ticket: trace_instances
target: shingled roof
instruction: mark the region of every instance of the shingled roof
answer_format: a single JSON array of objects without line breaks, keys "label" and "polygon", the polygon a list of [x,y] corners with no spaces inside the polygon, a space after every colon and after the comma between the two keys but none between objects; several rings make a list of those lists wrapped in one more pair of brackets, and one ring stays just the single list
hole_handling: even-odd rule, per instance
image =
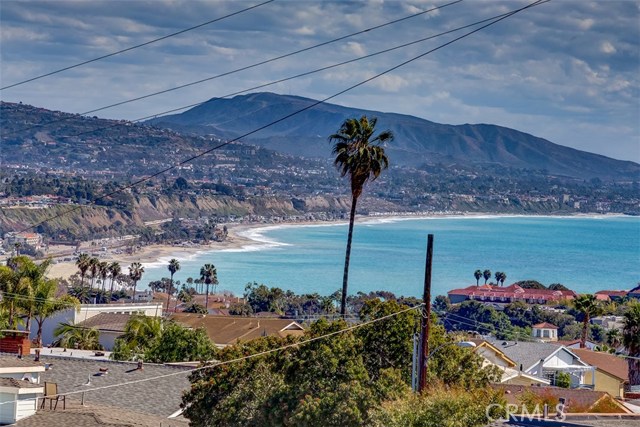
[{"label": "shingled roof", "polygon": [[593,350],[581,349],[572,349],[572,352],[578,356],[582,360],[590,365],[594,366],[599,370],[611,375],[623,381],[629,381],[628,372],[628,367],[625,360],[609,353],[592,351]]},{"label": "shingled roof", "polygon": [[88,328],[94,328],[103,331],[107,331],[124,333],[125,327],[127,323],[131,318],[132,314],[114,313],[100,313],[76,324],[76,325]]},{"label": "shingled roof", "polygon": [[[142,370],[136,369],[137,363],[41,356],[41,361],[51,364],[51,368],[42,373],[41,382],[56,382],[60,393],[74,392],[135,381],[144,380],[139,382],[91,391],[84,393],[84,402],[126,409],[137,413],[167,417],[179,410],[183,392],[191,388],[188,379],[188,369],[184,366],[145,364]],[[77,401],[81,400],[81,393],[75,393],[66,398]],[[102,374],[101,368],[109,370],[106,375]]]},{"label": "shingled roof", "polygon": [[204,328],[212,341],[217,345],[231,345],[241,341],[248,341],[265,336],[276,336],[283,337],[291,335],[301,336],[304,332],[304,328],[295,321],[288,319],[257,318],[233,316],[213,316],[197,314],[189,314],[179,313],[171,316],[170,319],[190,328]]}]

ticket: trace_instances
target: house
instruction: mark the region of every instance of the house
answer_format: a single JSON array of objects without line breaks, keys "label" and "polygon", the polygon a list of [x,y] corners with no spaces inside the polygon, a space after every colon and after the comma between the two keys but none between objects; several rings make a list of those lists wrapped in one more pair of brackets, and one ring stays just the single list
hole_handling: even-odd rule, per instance
[{"label": "house", "polygon": [[538,324],[532,326],[532,337],[541,339],[543,341],[557,341],[558,337],[557,333],[558,331],[558,327],[552,324],[545,322]]},{"label": "house", "polygon": [[43,243],[43,239],[41,235],[37,233],[25,232],[9,232],[4,234],[4,241],[8,248],[10,248],[16,244],[24,245],[28,245],[38,250],[42,247]]},{"label": "house", "polygon": [[170,319],[186,327],[195,329],[200,328],[205,329],[210,339],[219,347],[224,347],[228,345],[232,345],[238,342],[245,342],[254,339],[266,336],[276,336],[283,337],[292,335],[301,337],[304,333],[304,328],[296,322],[289,319],[271,318],[261,318],[230,316],[214,316],[198,314],[177,313],[170,316]]},{"label": "house", "polygon": [[[113,303],[111,304],[82,304],[78,310],[71,308],[59,312],[47,319],[44,323],[42,333],[42,342],[45,346],[51,344],[57,339],[54,334],[55,328],[61,323],[67,323],[76,325],[102,313],[121,314],[142,314],[155,317],[162,315],[163,303]],[[30,338],[35,341],[37,334],[37,328],[32,328]]]},{"label": "house", "polygon": [[624,316],[598,316],[590,319],[591,323],[601,326],[606,330],[616,329],[621,330],[623,329],[623,322]]},{"label": "house", "polygon": [[45,369],[45,365],[30,358],[19,358],[14,355],[0,354],[0,425],[13,424],[20,420],[30,416],[36,413],[38,398],[42,396],[44,392],[44,387],[41,381],[41,376]]},{"label": "house", "polygon": [[623,299],[627,296],[628,292],[629,291],[621,290],[601,290],[603,291],[598,291],[594,294],[597,296],[600,295],[604,295],[608,296],[611,301],[619,301]]},{"label": "house", "polygon": [[570,388],[585,387],[594,388],[595,375],[591,377],[592,381],[589,385],[585,381],[585,373],[589,371],[596,371],[594,367],[583,361],[568,348],[545,342],[513,342],[494,340],[488,341],[518,365],[519,370],[536,377],[548,380],[554,386],[558,373],[567,373],[570,377]]},{"label": "house", "polygon": [[452,303],[459,303],[468,300],[474,300],[489,303],[509,303],[519,301],[531,304],[546,304],[551,301],[570,300],[576,298],[576,293],[572,291],[540,289],[526,289],[514,284],[507,287],[488,285],[470,286],[466,288],[452,290],[448,292],[448,297]]},{"label": "house", "polygon": [[517,364],[496,347],[487,341],[480,339],[472,339],[470,342],[474,344],[473,351],[484,358],[483,367],[492,365],[497,367],[503,371],[500,383],[505,384],[530,385],[550,385],[549,380],[536,377],[528,374],[519,369]]},{"label": "house", "polygon": [[[595,373],[595,391],[604,391],[617,398],[624,398],[624,392],[625,386],[629,381],[627,364],[624,359],[608,353],[602,352],[597,352],[585,349],[576,349],[572,351],[583,361],[596,368]],[[587,372],[585,380],[587,383],[591,381],[592,372]]]},{"label": "house", "polygon": [[106,351],[112,351],[115,345],[115,340],[124,334],[126,325],[133,315],[129,313],[100,313],[76,324],[77,326],[87,328],[94,328],[98,330],[100,334],[99,339],[100,344]]}]

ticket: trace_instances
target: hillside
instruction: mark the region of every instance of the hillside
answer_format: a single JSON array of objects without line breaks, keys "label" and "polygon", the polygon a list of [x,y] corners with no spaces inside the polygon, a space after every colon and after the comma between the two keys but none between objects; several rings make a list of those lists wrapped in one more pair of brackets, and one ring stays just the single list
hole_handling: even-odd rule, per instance
[{"label": "hillside", "polygon": [[[391,129],[397,138],[387,149],[394,164],[414,167],[441,162],[458,162],[488,167],[507,167],[545,170],[552,174],[584,179],[594,178],[624,180],[637,180],[640,175],[640,165],[634,162],[617,160],[559,145],[520,131],[490,124],[475,124],[453,125],[440,124],[412,116],[349,108],[331,104],[321,104],[243,139],[248,142],[265,146],[273,150],[306,157],[326,157],[328,148],[327,136],[335,132],[345,118],[358,117],[364,114],[378,118],[378,129]],[[235,138],[310,105],[317,101],[306,98],[268,93],[257,93],[226,99],[216,99],[180,114],[161,117],[147,122],[152,124],[182,132],[192,132],[202,135],[213,134],[229,138]]]}]

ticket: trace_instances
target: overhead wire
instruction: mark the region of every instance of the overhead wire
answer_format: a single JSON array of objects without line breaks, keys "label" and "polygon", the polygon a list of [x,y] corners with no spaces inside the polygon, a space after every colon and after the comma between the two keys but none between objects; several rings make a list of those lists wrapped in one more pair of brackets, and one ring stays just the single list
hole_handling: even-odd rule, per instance
[{"label": "overhead wire", "polygon": [[[501,17],[491,21],[477,28],[438,46],[402,62],[396,65],[320,100],[314,101],[308,105],[239,136],[193,155],[173,165],[164,168],[150,175],[148,175],[126,185],[120,186],[114,190],[91,200],[88,204],[94,204],[98,201],[136,186],[176,168],[208,154],[216,150],[247,137],[304,112],[352,90],[364,85],[428,55],[506,19],[522,11],[550,1],[551,0],[536,0],[536,1],[513,11]],[[32,229],[49,221],[80,209],[86,205],[81,205],[59,213],[22,229],[18,232],[23,232]]]},{"label": "overhead wire", "polygon": [[[356,36],[382,28],[441,9],[461,2],[464,0],[456,0],[449,3],[422,11],[397,19],[336,38],[265,60],[256,63],[219,74],[163,90],[154,92],[144,95],[83,112],[77,114],[85,115],[94,113],[133,102],[178,90],[227,76],[286,58]],[[5,136],[68,120],[75,116],[70,116],[42,123],[5,133]],[[430,39],[426,38],[417,41],[396,47],[396,49]],[[454,30],[439,34],[444,35],[454,31],[458,31],[467,27],[462,27]],[[306,73],[295,77],[291,77],[290,79],[310,74]],[[274,84],[287,80],[285,79],[269,84]],[[376,55],[368,55],[360,58],[361,59]],[[479,22],[481,23],[494,18],[490,18]],[[378,54],[386,52],[391,50],[388,50],[379,52]],[[132,121],[144,120],[146,117],[142,119],[136,119]],[[317,71],[321,71],[327,68],[324,68]],[[246,91],[253,90],[248,88]]]},{"label": "overhead wire", "polygon": [[13,84],[2,87],[0,87],[0,91],[18,86],[46,77],[53,75],[72,69],[107,58],[142,47],[179,35],[228,18],[254,9],[273,2],[276,0],[267,0],[262,3],[248,7],[232,13],[179,31],[136,45],[88,60],[50,72],[27,79]]}]

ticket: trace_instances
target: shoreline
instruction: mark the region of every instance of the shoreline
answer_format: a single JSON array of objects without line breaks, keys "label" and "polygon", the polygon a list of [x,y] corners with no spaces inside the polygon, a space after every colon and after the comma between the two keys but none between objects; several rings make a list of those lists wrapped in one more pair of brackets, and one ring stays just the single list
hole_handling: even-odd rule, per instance
[{"label": "shoreline", "polygon": [[[108,252],[99,257],[101,261],[114,262],[119,262],[124,272],[130,263],[139,262],[146,268],[155,268],[161,264],[164,265],[171,258],[182,260],[194,258],[202,254],[224,251],[238,251],[259,250],[265,247],[287,245],[286,243],[270,240],[261,235],[266,231],[275,229],[299,227],[316,227],[337,226],[349,224],[347,218],[337,220],[317,220],[287,221],[268,223],[235,223],[227,224],[228,230],[227,240],[220,242],[214,242],[207,245],[198,245],[188,246],[165,244],[144,246],[133,254],[118,254]],[[403,213],[373,213],[369,215],[357,217],[355,223],[364,225],[379,224],[413,220],[466,219],[538,218],[597,219],[630,217],[623,214],[584,214],[562,215],[508,214],[474,213],[436,213],[432,215]],[[78,271],[74,261],[60,261],[50,266],[47,276],[51,278],[67,279]]]}]

